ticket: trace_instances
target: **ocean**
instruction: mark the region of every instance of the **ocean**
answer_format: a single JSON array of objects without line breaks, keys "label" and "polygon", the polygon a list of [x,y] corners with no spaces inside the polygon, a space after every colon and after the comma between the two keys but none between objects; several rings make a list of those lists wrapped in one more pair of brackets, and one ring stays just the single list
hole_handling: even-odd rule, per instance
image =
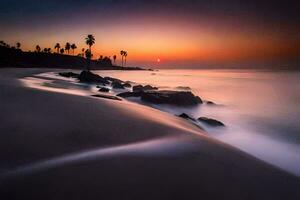
[{"label": "ocean", "polygon": [[[280,168],[300,176],[300,72],[290,71],[269,71],[247,70],[160,70],[156,71],[95,71],[102,76],[109,76],[126,81],[132,81],[139,84],[149,84],[165,90],[189,90],[206,101],[211,101],[217,104],[213,106],[204,104],[198,106],[183,108],[174,106],[146,104],[146,105],[177,115],[182,113],[186,113],[194,118],[203,117],[208,117],[216,119],[223,122],[226,126],[222,128],[212,128],[204,124],[200,124],[209,136],[240,149],[245,152]],[[145,104],[134,97],[129,101]]]}]

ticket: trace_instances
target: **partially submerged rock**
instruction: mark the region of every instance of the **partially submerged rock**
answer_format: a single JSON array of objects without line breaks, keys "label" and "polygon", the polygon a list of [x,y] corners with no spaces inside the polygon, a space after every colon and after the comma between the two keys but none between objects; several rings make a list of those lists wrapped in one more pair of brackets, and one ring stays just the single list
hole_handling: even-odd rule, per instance
[{"label": "partially submerged rock", "polygon": [[191,90],[191,88],[186,86],[179,86],[177,87],[176,88],[176,89],[181,90],[187,90],[187,91]]},{"label": "partially submerged rock", "polygon": [[217,120],[211,118],[201,117],[197,119],[199,120],[197,121],[199,121],[211,126],[225,126],[223,123]]},{"label": "partially submerged rock", "polygon": [[89,71],[82,71],[79,76],[78,78],[80,82],[91,83],[108,84],[110,83],[107,80],[100,76]]},{"label": "partially submerged rock", "polygon": [[110,77],[104,77],[104,79],[108,81],[115,82],[123,83],[123,81],[119,79]]},{"label": "partially submerged rock", "polygon": [[110,91],[108,88],[102,87],[99,89],[99,92],[106,92],[106,93]]},{"label": "partially submerged rock", "polygon": [[70,78],[78,78],[79,76],[79,74],[71,72],[60,72],[59,75],[63,77]]},{"label": "partially submerged rock", "polygon": [[112,82],[111,86],[115,89],[125,89],[125,88],[122,83],[118,81],[113,81],[115,82]]},{"label": "partially submerged rock", "polygon": [[130,88],[131,86],[131,84],[126,82],[126,83],[123,84],[123,88],[124,87]]},{"label": "partially submerged rock", "polygon": [[116,96],[118,96],[123,98],[136,97],[141,97],[141,93],[143,92],[123,92],[125,93],[121,93]]},{"label": "partially submerged rock", "polygon": [[142,92],[141,95],[141,100],[156,104],[168,104],[180,106],[190,106],[195,105],[202,104],[202,99],[201,101],[200,97],[196,96],[192,93],[188,91],[171,91],[166,90],[162,91],[152,91]]},{"label": "partially submerged rock", "polygon": [[150,85],[142,86],[144,85],[135,85],[137,86],[133,86],[133,92],[149,91],[152,90],[158,90],[158,88],[156,87],[154,87]]},{"label": "partially submerged rock", "polygon": [[108,99],[113,100],[122,101],[122,99],[115,96],[108,95],[104,95],[99,94],[95,95],[91,95],[94,97]]},{"label": "partially submerged rock", "polygon": [[132,90],[134,91],[132,92],[138,92],[143,91],[143,86],[141,85],[135,85],[137,86],[133,86]]},{"label": "partially submerged rock", "polygon": [[196,120],[185,113],[183,113],[177,116],[179,117],[190,120],[195,121],[196,121]]},{"label": "partially submerged rock", "polygon": [[209,105],[216,105],[214,102],[210,101],[206,101],[206,104]]}]

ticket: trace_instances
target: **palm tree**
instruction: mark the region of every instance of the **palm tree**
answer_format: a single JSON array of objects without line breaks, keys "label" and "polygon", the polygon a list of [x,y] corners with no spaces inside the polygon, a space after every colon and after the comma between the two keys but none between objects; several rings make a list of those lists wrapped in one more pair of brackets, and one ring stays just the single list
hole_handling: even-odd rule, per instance
[{"label": "palm tree", "polygon": [[71,46],[69,42],[67,42],[65,46],[65,49],[67,52],[69,56],[69,52],[71,48]]},{"label": "palm tree", "polygon": [[18,41],[16,44],[17,49],[20,49],[21,45],[20,41],[19,43]]},{"label": "palm tree", "polygon": [[120,54],[122,58],[122,68],[124,65],[124,56],[125,52],[126,51],[122,50],[121,49]]},{"label": "palm tree", "polygon": [[41,47],[38,45],[36,45],[36,52],[40,53],[41,51]]},{"label": "palm tree", "polygon": [[59,43],[56,43],[55,47],[53,48],[57,49],[57,53],[61,52],[60,51],[60,47],[61,48]]},{"label": "palm tree", "polygon": [[81,52],[82,50],[82,57],[84,57],[85,52],[85,48],[82,48]]},{"label": "palm tree", "polygon": [[85,39],[86,43],[89,47],[89,50],[91,54],[92,52],[91,47],[93,47],[91,46],[95,44],[95,37],[91,34],[89,34]]},{"label": "palm tree", "polygon": [[87,63],[87,71],[89,71],[90,70],[89,65],[90,67],[90,62],[93,55],[92,54],[90,50],[88,48],[85,52],[85,57],[86,57],[88,62]]},{"label": "palm tree", "polygon": [[115,55],[113,56],[114,64],[116,64],[116,62],[117,56]]},{"label": "palm tree", "polygon": [[64,49],[62,47],[60,50],[61,55],[62,54],[64,54]]},{"label": "palm tree", "polygon": [[127,58],[128,54],[127,51],[124,52],[125,62],[125,67],[126,65]]},{"label": "palm tree", "polygon": [[71,47],[71,48],[73,52],[73,57],[74,55],[74,51],[77,47],[76,44],[72,44]]}]

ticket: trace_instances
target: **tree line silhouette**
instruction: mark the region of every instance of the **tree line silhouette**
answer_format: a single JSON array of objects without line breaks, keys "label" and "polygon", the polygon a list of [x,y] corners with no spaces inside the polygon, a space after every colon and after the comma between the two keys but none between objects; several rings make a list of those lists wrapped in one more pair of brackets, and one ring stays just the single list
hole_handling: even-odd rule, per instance
[{"label": "tree line silhouette", "polygon": [[[68,53],[66,54],[70,55],[70,50],[72,50],[72,55],[75,56],[75,50],[77,49],[77,45],[74,43],[72,44],[68,42],[67,41],[63,48],[60,43],[56,43],[54,47],[55,52],[54,50],[53,53],[51,48],[46,48],[42,49],[39,45],[36,45],[35,48],[34,52],[39,53],[52,53],[63,54]],[[92,47],[95,43],[96,41],[95,37],[91,34],[90,34],[86,36],[85,41],[86,45],[88,45],[87,49],[83,48],[82,47],[81,52],[76,55],[80,57],[85,57],[88,61],[88,67],[93,56],[92,51]],[[17,49],[21,51],[21,43],[19,42],[16,43],[15,46],[11,46],[3,41],[0,41],[0,46],[3,46],[8,48]],[[122,61],[122,67],[125,67],[126,65],[127,60],[128,52],[124,50],[121,50],[120,53]],[[106,62],[109,61],[111,62],[111,58],[106,56],[100,55],[98,59],[98,61],[102,61]],[[116,65],[117,55],[113,55],[113,61]]]}]

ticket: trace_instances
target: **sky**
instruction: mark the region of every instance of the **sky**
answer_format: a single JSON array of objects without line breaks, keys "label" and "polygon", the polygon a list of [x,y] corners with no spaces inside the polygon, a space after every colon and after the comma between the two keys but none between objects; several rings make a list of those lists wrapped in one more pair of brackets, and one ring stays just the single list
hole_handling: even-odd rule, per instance
[{"label": "sky", "polygon": [[87,47],[84,42],[86,34],[94,34],[97,43],[93,46],[94,59],[101,55],[110,56],[117,55],[120,63],[120,50],[126,50],[128,54],[128,64],[132,66],[146,66],[160,68],[166,68],[235,67],[239,68],[260,66],[273,67],[281,65],[286,66],[298,66],[300,59],[300,5],[297,1],[235,0],[153,0],[149,1],[143,0],[26,0],[0,0],[0,39],[13,45],[17,42],[21,42],[23,50],[33,50],[38,43],[42,48],[49,47],[53,48],[58,41],[63,46],[66,42],[75,43],[78,47],[76,54],[83,48]]}]

